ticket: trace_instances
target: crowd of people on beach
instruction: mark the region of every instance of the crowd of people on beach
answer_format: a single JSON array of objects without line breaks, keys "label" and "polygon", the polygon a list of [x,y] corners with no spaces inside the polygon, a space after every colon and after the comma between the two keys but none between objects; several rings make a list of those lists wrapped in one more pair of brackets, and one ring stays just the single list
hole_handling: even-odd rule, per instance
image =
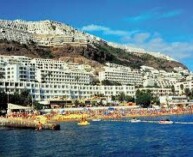
[{"label": "crowd of people on beach", "polygon": [[[117,109],[110,109],[112,110],[106,109],[98,109],[100,110],[94,109],[90,109],[82,111],[67,111],[60,116],[60,118],[54,120],[64,121],[79,120],[83,114],[85,115],[87,119],[93,119],[97,118],[104,119],[116,119],[130,117],[155,116],[171,115],[186,114],[192,114],[193,112],[193,106],[189,106],[185,108],[163,108],[159,109],[151,108],[146,108],[128,109],[123,109],[125,108]],[[58,112],[53,112],[50,114],[45,115],[50,119],[57,115],[61,115]]]},{"label": "crowd of people on beach", "polygon": [[40,112],[34,111],[18,111],[16,112],[15,110],[14,112],[8,113],[6,114],[6,118],[18,118],[31,119],[35,119],[36,116],[40,115]]},{"label": "crowd of people on beach", "polygon": [[[40,115],[44,117],[48,120],[52,121],[53,120],[64,121],[79,120],[81,119],[83,114],[84,114],[87,119],[92,119],[96,118],[105,119],[115,119],[129,117],[156,116],[170,115],[187,114],[192,114],[193,112],[193,106],[188,106],[184,108],[180,107],[176,108],[163,108],[159,109],[151,108],[138,108],[134,109],[122,108],[116,109],[118,108],[104,109],[96,109],[88,108],[87,110],[79,111],[67,111],[63,113],[62,114],[56,111],[52,111],[49,113],[41,115],[41,113],[37,111],[33,112],[34,111],[26,112],[13,112],[6,115],[7,118],[21,118],[30,120],[34,120]],[[55,117],[59,115],[59,118],[55,118]]]}]

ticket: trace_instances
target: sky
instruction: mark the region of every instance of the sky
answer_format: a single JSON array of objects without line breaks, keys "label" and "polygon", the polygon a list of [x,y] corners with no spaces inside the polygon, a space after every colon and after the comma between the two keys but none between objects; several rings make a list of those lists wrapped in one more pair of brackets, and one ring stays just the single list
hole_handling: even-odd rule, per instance
[{"label": "sky", "polygon": [[68,24],[81,30],[102,38],[108,41],[126,45],[134,47],[143,48],[150,51],[154,51],[169,55],[170,56],[186,65],[193,72],[193,0],[1,0],[0,5],[0,19],[4,19],[13,20],[18,19],[34,21],[39,20],[53,20]]}]

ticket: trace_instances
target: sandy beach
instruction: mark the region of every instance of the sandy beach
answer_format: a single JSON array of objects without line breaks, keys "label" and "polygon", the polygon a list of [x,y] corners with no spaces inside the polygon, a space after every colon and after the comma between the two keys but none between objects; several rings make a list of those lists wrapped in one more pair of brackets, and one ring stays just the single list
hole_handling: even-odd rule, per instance
[{"label": "sandy beach", "polygon": [[105,120],[110,119],[132,118],[147,117],[163,116],[168,115],[170,115],[193,114],[193,106],[189,106],[185,108],[175,108],[177,109],[169,108],[158,109],[150,108],[132,108],[134,109],[129,108],[125,108],[121,107],[117,108],[112,107],[106,108],[98,108],[100,109],[94,108],[89,108],[85,110],[79,110],[75,109],[71,111],[66,111],[61,114],[58,110],[52,110],[50,113],[42,114],[36,112],[34,113],[17,113],[15,112],[8,115],[7,116],[8,119],[15,119],[31,121],[36,122],[40,122],[44,124],[51,122],[62,122],[79,121],[84,118],[85,119],[89,121],[95,119]]},{"label": "sandy beach", "polygon": [[48,120],[60,122],[63,121],[65,122],[72,121],[78,121],[84,118],[88,120],[99,119],[103,120],[108,119],[117,119],[124,118],[143,117],[161,116],[170,115],[175,115],[188,114],[192,114],[193,112],[193,107],[189,106],[191,107],[183,108],[171,109],[167,108],[161,109],[145,108],[131,109],[114,109],[108,110],[110,109],[96,110],[92,110],[73,112],[75,111],[68,111],[62,114],[57,113],[57,112],[44,115],[41,116],[48,118],[46,119]]}]

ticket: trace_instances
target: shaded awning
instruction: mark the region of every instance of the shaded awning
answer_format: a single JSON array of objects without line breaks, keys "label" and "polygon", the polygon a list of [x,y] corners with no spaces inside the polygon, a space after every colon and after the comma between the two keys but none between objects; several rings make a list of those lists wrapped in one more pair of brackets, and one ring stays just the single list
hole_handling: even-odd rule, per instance
[{"label": "shaded awning", "polygon": [[31,110],[33,108],[30,107],[18,105],[14,104],[8,103],[8,108],[7,109],[9,110],[18,109]]}]

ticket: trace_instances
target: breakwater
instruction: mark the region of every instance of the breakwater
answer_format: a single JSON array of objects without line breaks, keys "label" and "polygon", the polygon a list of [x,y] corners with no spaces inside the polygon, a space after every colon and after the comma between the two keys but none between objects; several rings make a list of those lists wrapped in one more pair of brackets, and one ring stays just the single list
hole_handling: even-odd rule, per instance
[{"label": "breakwater", "polygon": [[50,122],[44,123],[44,124],[38,121],[25,119],[19,118],[0,118],[0,126],[2,127],[19,128],[27,129],[48,130],[60,130],[60,125],[55,123],[48,123]]}]

